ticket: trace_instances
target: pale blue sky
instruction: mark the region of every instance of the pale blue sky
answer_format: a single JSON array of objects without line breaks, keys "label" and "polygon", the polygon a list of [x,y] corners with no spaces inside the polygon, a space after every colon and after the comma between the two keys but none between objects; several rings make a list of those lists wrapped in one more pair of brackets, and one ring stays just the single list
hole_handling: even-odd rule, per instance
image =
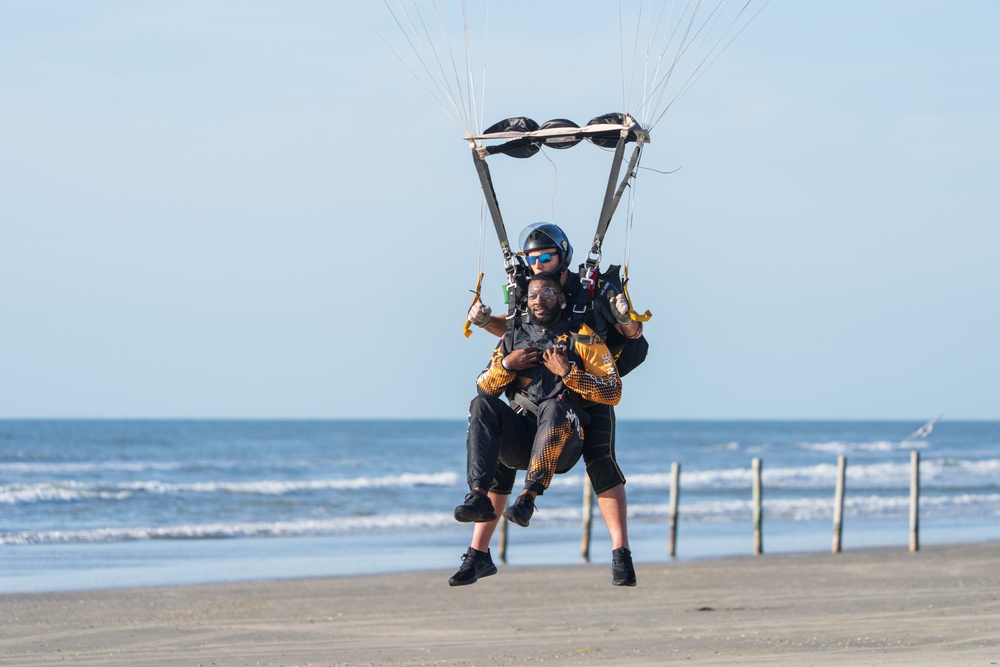
[{"label": "pale blue sky", "polygon": [[[475,380],[495,341],[479,330],[467,340],[460,333],[477,269],[481,194],[462,136],[346,2],[241,2],[0,2],[0,406],[1,417],[405,417],[464,418]],[[642,164],[676,174],[640,173],[630,271],[636,305],[653,312],[648,363],[626,378],[621,418],[1000,418],[1000,231],[1000,52],[995,35],[1000,4],[989,2],[773,2],[655,128]],[[530,3],[491,26],[487,123],[512,115],[585,121],[621,105],[614,22],[578,16],[585,9],[614,15],[615,3]],[[560,155],[555,215],[583,254],[592,237],[608,154],[584,144]],[[552,166],[540,158],[492,163],[509,234],[550,215]],[[500,308],[501,256],[491,235],[486,241],[484,299]],[[605,263],[622,260],[622,217],[617,217],[605,249]],[[577,17],[556,16],[555,8],[577,10]]]}]

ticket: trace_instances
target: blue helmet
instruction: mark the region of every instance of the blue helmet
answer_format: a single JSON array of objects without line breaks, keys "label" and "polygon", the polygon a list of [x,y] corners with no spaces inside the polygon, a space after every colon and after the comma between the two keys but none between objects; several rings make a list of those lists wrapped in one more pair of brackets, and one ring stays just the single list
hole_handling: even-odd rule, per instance
[{"label": "blue helmet", "polygon": [[573,250],[568,238],[561,228],[552,223],[538,222],[530,225],[521,232],[519,242],[522,254],[530,251],[556,247],[559,251],[560,261],[555,272],[560,273],[568,268],[572,260]]}]

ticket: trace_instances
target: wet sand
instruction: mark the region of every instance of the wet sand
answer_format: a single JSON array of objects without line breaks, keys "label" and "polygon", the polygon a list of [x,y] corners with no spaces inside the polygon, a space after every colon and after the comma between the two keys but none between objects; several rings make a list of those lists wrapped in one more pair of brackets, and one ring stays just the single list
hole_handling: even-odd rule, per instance
[{"label": "wet sand", "polygon": [[446,583],[454,569],[370,576],[175,587],[0,595],[0,665],[479,665],[656,665],[678,662],[703,665],[1000,665],[1000,542],[963,545],[930,546],[913,555],[904,549],[865,549],[837,554],[766,555],[690,562],[637,564],[639,586],[633,589],[611,587],[609,565],[538,567],[501,566],[500,573],[470,586],[451,588]]}]

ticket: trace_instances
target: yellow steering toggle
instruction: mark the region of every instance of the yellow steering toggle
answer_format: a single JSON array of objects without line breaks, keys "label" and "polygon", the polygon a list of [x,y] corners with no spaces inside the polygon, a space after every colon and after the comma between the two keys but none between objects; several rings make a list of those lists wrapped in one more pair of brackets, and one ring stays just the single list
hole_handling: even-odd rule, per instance
[{"label": "yellow steering toggle", "polygon": [[[474,297],[469,309],[482,299],[480,299],[481,286],[484,275],[483,273],[479,273],[474,293]],[[467,338],[471,336],[472,331],[471,326],[471,322],[467,319],[463,327],[464,336]]]},{"label": "yellow steering toggle", "polygon": [[623,281],[622,290],[625,295],[630,307],[630,316],[633,321],[641,322],[645,322],[651,319],[651,313],[648,309],[642,314],[637,313],[634,309],[632,300],[628,291],[628,270],[627,265],[623,267]]}]

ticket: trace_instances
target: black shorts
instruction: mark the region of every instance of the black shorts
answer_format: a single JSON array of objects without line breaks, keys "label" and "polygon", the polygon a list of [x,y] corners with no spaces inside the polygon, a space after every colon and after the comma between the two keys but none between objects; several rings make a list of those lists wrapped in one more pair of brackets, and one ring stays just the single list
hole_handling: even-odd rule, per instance
[{"label": "black shorts", "polygon": [[615,414],[613,406],[595,405],[585,409],[590,416],[590,423],[584,428],[583,459],[595,493],[602,493],[626,482],[626,478],[617,464],[615,454]]}]

